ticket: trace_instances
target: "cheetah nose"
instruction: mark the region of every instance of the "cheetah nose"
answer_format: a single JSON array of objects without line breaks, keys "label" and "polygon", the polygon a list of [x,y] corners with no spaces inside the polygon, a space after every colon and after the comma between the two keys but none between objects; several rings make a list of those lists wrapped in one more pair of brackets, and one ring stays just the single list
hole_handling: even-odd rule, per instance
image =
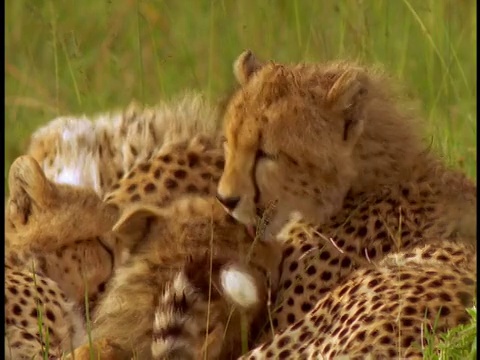
[{"label": "cheetah nose", "polygon": [[238,204],[240,200],[240,197],[223,197],[219,194],[217,193],[216,197],[222,205],[226,207],[227,209],[231,211],[235,209],[235,208]]}]

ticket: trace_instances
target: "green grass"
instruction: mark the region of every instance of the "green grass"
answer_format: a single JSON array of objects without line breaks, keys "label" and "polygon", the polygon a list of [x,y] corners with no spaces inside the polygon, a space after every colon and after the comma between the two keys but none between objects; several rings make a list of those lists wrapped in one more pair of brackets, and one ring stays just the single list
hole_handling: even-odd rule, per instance
[{"label": "green grass", "polygon": [[82,2],[7,0],[5,32],[6,50],[6,123],[5,176],[13,159],[23,152],[29,135],[36,127],[58,115],[72,113],[93,113],[126,105],[133,98],[150,103],[188,88],[202,89],[214,98],[224,93],[233,85],[232,62],[244,48],[250,48],[263,58],[284,61],[322,61],[341,57],[382,64],[405,84],[411,94],[420,100],[424,116],[428,119],[434,146],[445,156],[448,162],[463,169],[472,177],[476,176],[476,2],[472,0],[384,0],[356,1],[244,0],[240,1],[214,0],[177,1],[157,0],[86,0]]},{"label": "green grass", "polygon": [[473,360],[477,359],[477,313],[476,306],[475,306],[467,310],[471,318],[470,323],[456,327],[443,334],[435,335],[427,330],[424,336],[425,341],[423,345],[425,360],[448,360],[452,359]]},{"label": "green grass", "polygon": [[463,170],[472,178],[476,177],[476,0],[326,0],[322,1],[280,0],[184,0],[180,1],[154,0],[86,0],[79,2],[46,0],[42,1],[6,0],[5,46],[6,108],[5,178],[12,161],[24,151],[29,136],[35,128],[59,115],[74,113],[93,113],[124,106],[134,98],[150,104],[188,88],[201,89],[213,98],[220,96],[233,86],[232,62],[243,49],[250,48],[262,58],[283,61],[321,61],[339,58],[355,59],[368,63],[381,63],[407,86],[410,95],[418,99],[424,116],[428,121],[432,144],[449,163]]}]

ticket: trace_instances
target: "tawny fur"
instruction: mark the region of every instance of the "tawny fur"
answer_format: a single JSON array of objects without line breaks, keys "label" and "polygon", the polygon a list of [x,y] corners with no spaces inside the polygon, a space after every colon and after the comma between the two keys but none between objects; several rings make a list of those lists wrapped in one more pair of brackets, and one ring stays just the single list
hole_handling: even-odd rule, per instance
[{"label": "tawny fur", "polygon": [[168,101],[162,101],[154,106],[145,107],[133,101],[123,112],[118,110],[95,115],[90,118],[85,115],[78,117],[64,117],[56,118],[34,132],[31,137],[27,153],[38,161],[49,179],[69,184],[93,187],[101,197],[136,164],[147,159],[164,145],[189,140],[196,135],[203,134],[214,137],[218,136],[220,127],[216,107],[208,103],[200,93],[189,92]]},{"label": "tawny fur", "polygon": [[[91,190],[101,196],[121,177],[140,165],[152,155],[159,156],[179,143],[190,142],[192,151],[201,152],[205,147],[197,134],[206,134],[210,140],[219,136],[216,110],[199,93],[187,93],[168,102],[160,102],[156,107],[144,108],[134,102],[123,112],[102,113],[90,120],[85,116],[77,118],[60,116],[32,134],[28,152],[37,162],[23,158],[12,164],[10,177],[11,197],[7,205],[8,209],[7,224],[13,221],[25,225],[17,237],[17,251],[22,252],[29,246],[31,251],[71,251],[68,247],[76,240],[96,237],[108,232],[122,203],[118,201],[111,201],[105,206]],[[115,261],[120,262],[128,256],[130,244],[107,244],[115,247]],[[27,222],[26,215],[31,209],[35,210],[34,222]],[[71,215],[76,212],[82,213],[81,217]],[[184,189],[180,188],[175,191],[181,194]],[[112,191],[120,189],[121,182]],[[175,192],[169,189],[169,197]],[[108,193],[107,200],[112,197]]]},{"label": "tawny fur", "polygon": [[6,207],[6,258],[10,265],[20,268],[30,267],[32,260],[36,270],[55,281],[70,299],[81,305],[85,304],[85,293],[93,300],[103,289],[113,270],[115,259],[120,256],[116,253],[116,240],[111,234],[111,228],[117,219],[119,211],[114,207],[104,204],[93,189],[56,183],[48,180],[37,162],[31,156],[23,156],[16,159],[9,170],[9,182],[10,194]]},{"label": "tawny fur", "polygon": [[[304,308],[314,308],[318,301],[326,301],[323,295],[328,294],[352,272],[359,267],[369,266],[370,262],[376,262],[385,254],[397,249],[394,245],[395,241],[389,238],[384,241],[378,241],[376,236],[389,230],[381,227],[378,230],[376,226],[378,219],[382,216],[388,215],[388,226],[393,228],[393,235],[395,235],[396,226],[402,229],[398,233],[402,233],[403,240],[399,242],[400,249],[415,244],[418,229],[425,233],[427,228],[433,229],[430,233],[454,234],[451,230],[447,231],[441,229],[449,227],[454,230],[457,224],[448,221],[432,227],[433,221],[438,213],[442,214],[442,207],[435,208],[435,214],[430,214],[430,210],[422,210],[430,207],[431,197],[437,202],[436,198],[438,190],[434,187],[431,191],[429,187],[431,179],[427,178],[426,185],[414,181],[409,183],[404,187],[397,187],[397,183],[387,186],[387,192],[388,196],[384,195],[384,187],[377,187],[383,190],[376,192],[371,189],[361,196],[361,202],[357,197],[361,192],[356,190],[347,196],[346,204],[334,221],[318,229],[309,224],[307,233],[293,232],[285,231],[284,236],[288,238],[288,242],[283,248],[287,259],[284,263],[281,284],[281,291],[275,307],[276,311],[273,315],[274,324],[276,329],[282,329],[290,324],[291,314],[298,320],[299,325],[305,315]],[[200,191],[206,194],[213,193],[218,178],[223,167],[223,152],[217,148],[214,141],[212,146],[192,146],[190,140],[183,143],[167,145],[159,152],[158,156],[134,166],[134,170],[125,175],[122,181],[122,185],[112,191],[107,197],[109,202],[120,204],[122,208],[128,206],[129,201],[136,201],[145,199],[154,203],[166,204],[171,201],[183,191],[188,192],[196,192]],[[407,125],[405,134],[414,136],[415,140],[403,149],[404,153],[409,154],[410,145],[420,144],[420,133],[416,127],[418,124],[416,118],[406,116],[405,120]],[[411,209],[423,211],[426,215],[422,213],[419,218],[426,227],[419,227],[416,222],[417,215],[411,217],[405,216],[405,209],[411,207],[411,200],[418,202],[418,196],[427,188],[427,196],[422,195],[420,205]],[[99,345],[102,350],[102,354],[114,359],[119,350],[115,343],[105,340],[99,340]],[[352,94],[346,90],[346,96],[342,96],[340,83],[330,87],[335,91],[329,91],[328,102],[332,103],[339,96],[343,100],[339,101],[340,107],[346,104],[344,100],[349,98]],[[347,140],[354,138],[366,129],[364,125],[355,126],[359,124],[354,122],[347,127]],[[297,324],[293,324],[287,333],[298,334],[300,340],[313,335],[307,330],[297,333]],[[268,349],[279,353],[285,349],[277,345],[282,336],[277,335],[274,339],[275,345],[269,345]],[[364,170],[363,174],[364,182],[355,177],[355,184],[359,183],[363,188],[368,179],[379,174],[373,175]],[[304,179],[291,177],[300,184],[302,189],[308,189],[307,185],[302,185],[300,181],[310,182],[311,178],[318,178],[314,170],[312,175]],[[284,168],[287,173],[296,174],[300,172],[292,164],[285,165],[287,157],[283,159]],[[133,243],[137,243],[137,238],[141,238],[137,230],[133,237],[134,232],[127,232],[126,240],[134,238]],[[276,191],[274,179],[282,179],[277,173],[269,178],[272,192]],[[156,189],[154,193],[143,191],[143,187],[150,182],[154,184]],[[285,196],[284,189],[280,189],[281,198],[288,200],[287,204],[296,204],[295,196],[291,199]],[[369,165],[377,163],[371,159],[362,159],[362,166],[367,170]],[[335,141],[335,133],[343,139],[345,127],[340,126],[340,130],[334,131],[332,137]],[[196,155],[199,161],[189,166],[190,154]],[[179,169],[186,171],[187,176],[176,177],[175,172]],[[473,218],[466,216],[464,219],[466,224],[466,229],[473,229],[469,223]],[[466,180],[466,197],[470,197],[468,191],[472,191],[471,184]],[[399,171],[394,165],[392,170],[392,175],[404,171],[403,164]],[[375,154],[374,149],[382,150],[383,143],[373,147],[370,154]],[[376,205],[368,206],[364,210],[362,205],[365,200]],[[454,185],[460,183],[454,173],[451,180]],[[302,352],[298,350],[291,349],[287,346],[293,356]],[[227,152],[231,152],[231,142],[227,137]],[[347,72],[342,81],[350,80],[351,72]],[[312,314],[308,313],[307,316],[325,316],[328,312],[324,313]],[[392,213],[393,207],[398,205],[399,199],[401,209]],[[320,344],[320,335],[312,330],[315,338]],[[365,226],[368,230],[367,235],[359,235]],[[347,291],[355,286],[351,284],[341,288]],[[418,271],[413,276],[419,280],[422,271]],[[132,194],[129,190],[134,185],[138,190]],[[162,170],[159,179],[155,176],[157,170]],[[314,352],[320,349],[311,346],[307,348]],[[326,281],[323,274],[330,274],[330,280]],[[367,94],[361,93],[360,100],[372,92],[367,92]],[[172,184],[170,180],[174,180],[176,188],[169,188]],[[338,152],[340,157],[345,155],[341,148]],[[403,194],[405,189],[409,190],[406,199]],[[82,347],[81,349],[88,355],[88,348]],[[361,113],[361,108],[354,107],[352,109]],[[398,223],[406,222],[407,226],[398,226]],[[392,127],[391,135],[399,130]],[[297,294],[300,285],[303,290],[301,294]],[[322,144],[322,138],[318,138],[317,144]],[[441,174],[444,170],[444,166],[440,164]],[[400,220],[392,221],[393,218],[397,219],[400,212]],[[347,259],[350,266],[344,268]],[[320,275],[322,279],[321,284],[317,281]],[[204,174],[208,175],[208,180],[203,179]],[[356,214],[352,219],[346,215]],[[349,315],[347,310],[340,315]],[[218,167],[213,164],[217,162],[222,165]],[[329,236],[333,233],[333,240],[329,240]],[[372,189],[379,183],[373,182]],[[398,146],[400,142],[394,141],[394,145]],[[368,340],[361,346],[368,346]],[[311,276],[312,265],[315,272]],[[291,305],[286,302],[294,299]],[[473,187],[475,200],[476,198],[476,191]],[[354,89],[359,87],[353,86],[347,88]],[[264,351],[259,348],[255,353]],[[455,259],[448,259],[455,264]],[[346,175],[351,174],[347,168]],[[360,347],[357,347],[356,350],[364,350]],[[264,157],[262,162],[269,160]],[[388,180],[387,175],[382,181]],[[376,251],[376,256],[373,256],[373,251]],[[396,105],[401,109],[403,105]],[[130,174],[133,178],[127,179]],[[455,197],[458,193],[452,192]],[[232,99],[238,97],[237,93]],[[202,184],[197,187],[192,185]],[[312,232],[312,237],[307,234]],[[267,152],[267,156],[273,154]],[[393,205],[387,201],[393,201]],[[360,207],[360,213],[356,212]],[[367,215],[368,220],[363,219]],[[477,221],[473,219],[475,226]],[[419,307],[418,303],[413,307]],[[356,332],[362,332],[361,328]],[[459,201],[460,206],[464,203]],[[354,233],[350,232],[353,227]],[[257,65],[253,69],[257,70]],[[245,79],[250,79],[247,75]],[[265,191],[260,191],[264,195]],[[402,194],[400,199],[398,194]],[[337,248],[341,250],[339,254]],[[452,315],[454,320],[456,315]],[[302,129],[301,125],[298,130]],[[394,176],[390,177],[395,180]],[[325,260],[326,256],[329,261]],[[377,170],[369,168],[373,171]],[[287,210],[291,208],[287,206]]]},{"label": "tawny fur", "polygon": [[160,206],[165,206],[184,194],[194,194],[215,195],[217,183],[221,175],[224,163],[224,156],[219,141],[214,137],[202,135],[196,135],[191,139],[164,145],[150,158],[141,162],[133,167],[105,196],[104,200],[109,204],[114,205],[121,209],[127,207],[133,202],[138,202],[154,204]]},{"label": "tawny fur", "polygon": [[476,291],[476,254],[471,245],[437,239],[424,245],[390,255],[375,264],[368,264],[352,272],[312,308],[303,318],[275,335],[274,339],[243,355],[240,359],[291,358],[334,359],[342,355],[351,360],[369,359],[423,359],[422,353],[426,343],[427,334],[437,334],[460,324],[466,324],[471,321],[466,309],[474,305],[474,295]]},{"label": "tawny fur", "polygon": [[[199,134],[205,134],[211,136],[218,136],[220,127],[216,107],[208,103],[202,94],[191,92],[167,101],[162,101],[151,107],[143,107],[134,101],[125,111],[121,119],[115,124],[104,120],[96,122],[96,129],[97,137],[102,145],[101,168],[109,169],[110,173],[107,178],[112,178],[116,181],[109,183],[111,185],[121,178],[136,165],[147,160],[161,148],[170,144],[188,140]],[[105,184],[109,181],[105,180]]]},{"label": "tawny fur", "polygon": [[45,125],[34,132],[30,138],[27,154],[31,156],[38,161],[47,178],[55,182],[79,186],[89,187],[93,189],[100,195],[102,191],[100,185],[99,158],[97,150],[97,141],[95,137],[95,131],[93,123],[85,117],[62,117],[56,118],[50,121]]},{"label": "tawny fur", "polygon": [[245,224],[255,225],[256,207],[264,208],[270,203],[277,201],[278,217],[273,223],[278,230],[291,211],[299,210],[306,219],[319,225],[327,223],[331,216],[339,212],[347,194],[355,198],[359,194],[377,194],[387,189],[399,192],[406,186],[419,206],[434,208],[431,218],[439,222],[444,229],[443,235],[449,238],[460,237],[471,243],[476,242],[476,188],[474,183],[458,172],[447,168],[442,162],[423,142],[422,124],[409,104],[399,97],[391,85],[392,81],[383,72],[347,62],[336,62],[324,64],[302,64],[288,65],[271,62],[263,64],[250,52],[245,52],[235,62],[235,72],[241,87],[231,99],[225,112],[226,163],[224,172],[217,191],[222,199],[239,198],[238,204],[231,211],[232,215]]},{"label": "tawny fur", "polygon": [[[92,121],[86,117],[62,117],[55,119],[36,131],[31,138],[27,156],[21,157],[12,164],[9,176],[10,196],[6,203],[6,231],[16,235],[14,244],[8,243],[8,255],[12,262],[22,266],[31,260],[49,276],[53,277],[73,300],[83,303],[86,290],[92,302],[103,288],[114,267],[128,258],[130,244],[123,243],[109,233],[118,213],[119,203],[103,204],[98,197],[109,187],[104,179],[109,178],[110,186],[117,176],[122,176],[124,167],[129,167],[144,155],[138,154],[137,158],[131,158],[131,152],[137,153],[140,145],[146,151],[159,150],[178,139],[190,141],[194,134],[201,132],[214,136],[218,127],[214,108],[209,105],[200,94],[190,93],[168,102],[162,102],[154,108],[143,108],[134,102],[123,112],[114,112],[97,115]],[[126,161],[115,162],[118,156]],[[152,142],[155,138],[159,143]]]},{"label": "tawny fur", "polygon": [[[218,187],[218,197],[233,216],[247,225],[257,225],[257,212],[275,205],[264,236],[284,241],[282,275],[272,320],[276,330],[285,329],[284,335],[276,334],[269,345],[261,345],[252,353],[256,358],[310,355],[314,358],[336,352],[345,352],[353,355],[376,343],[374,339],[366,338],[358,346],[357,350],[342,348],[342,341],[348,342],[352,315],[356,318],[372,315],[378,319],[382,317],[383,306],[399,306],[404,298],[388,301],[365,299],[365,308],[354,309],[341,306],[337,318],[331,319],[330,308],[318,309],[321,304],[329,304],[332,293],[337,293],[353,306],[356,297],[347,295],[357,289],[358,282],[345,282],[350,278],[363,279],[360,270],[375,267],[386,256],[399,256],[403,251],[422,252],[427,243],[430,250],[424,252],[417,268],[408,275],[414,281],[424,282],[423,271],[432,271],[428,258],[433,256],[431,249],[438,247],[438,258],[441,264],[457,264],[457,258],[470,257],[462,263],[477,262],[470,256],[476,246],[476,186],[461,173],[450,169],[423,142],[422,123],[390,86],[391,81],[380,71],[345,62],[291,65],[259,62],[251,53],[245,52],[236,61],[235,72],[241,88],[230,98],[225,115],[225,168]],[[455,311],[441,313],[442,319],[448,327],[465,321],[465,310],[474,294],[475,267],[461,265],[466,287],[457,295],[453,287],[446,293],[438,293],[437,278],[420,289],[436,299],[453,299]],[[322,335],[326,330],[318,330],[317,322],[336,324],[340,336],[331,345]],[[438,265],[438,277],[448,279],[458,270]],[[295,349],[291,346],[311,339],[312,344],[305,348]],[[356,333],[368,332],[368,325],[358,324]],[[411,311],[421,311],[425,303],[413,304]],[[409,324],[408,314],[402,314],[397,320]],[[391,291],[395,284],[389,283],[378,291]],[[379,354],[391,356],[388,345]],[[383,326],[381,321],[372,321],[372,328]],[[382,282],[379,273],[370,280]],[[419,326],[415,322],[408,331]]]},{"label": "tawny fur", "polygon": [[[65,294],[84,312],[86,294],[89,300],[89,311],[93,310],[98,296],[104,289],[115,268],[128,257],[132,244],[122,242],[120,238],[111,234],[111,228],[118,214],[119,203],[113,204],[102,203],[99,198],[123,173],[124,169],[136,166],[144,160],[148,153],[167,148],[173,150],[176,140],[192,143],[191,150],[201,152],[206,148],[196,133],[207,134],[212,140],[218,137],[216,111],[198,94],[191,93],[152,108],[144,108],[134,103],[128,107],[126,111],[101,114],[91,120],[86,117],[74,118],[65,117],[55,119],[32,135],[28,152],[31,156],[20,157],[11,167],[9,180],[10,197],[6,203],[7,251],[6,261],[20,271],[28,270],[33,264],[39,275],[54,279]],[[25,338],[21,348],[28,349],[32,344]],[[169,197],[173,197],[174,191],[169,190]],[[58,321],[69,321],[66,316]],[[183,193],[181,186],[176,193]]]},{"label": "tawny fur", "polygon": [[[138,228],[144,229],[144,237],[127,263],[118,270],[108,286],[106,295],[101,301],[94,315],[93,334],[95,341],[106,341],[118,349],[117,358],[127,358],[133,354],[143,359],[203,358],[206,353],[208,359],[227,358],[240,355],[241,315],[245,316],[247,328],[266,314],[266,308],[269,279],[273,285],[278,281],[278,273],[281,256],[277,246],[259,241],[255,242],[246,234],[242,227],[226,214],[213,197],[194,196],[177,200],[165,209],[140,204],[125,210],[118,223],[114,227],[116,233],[138,236]],[[221,279],[224,271],[230,271],[232,266],[254,282],[257,300],[242,307],[243,299],[232,299],[232,283],[223,288]],[[83,348],[79,348],[74,355],[87,353]],[[103,350],[97,346],[97,350],[102,354]]]}]

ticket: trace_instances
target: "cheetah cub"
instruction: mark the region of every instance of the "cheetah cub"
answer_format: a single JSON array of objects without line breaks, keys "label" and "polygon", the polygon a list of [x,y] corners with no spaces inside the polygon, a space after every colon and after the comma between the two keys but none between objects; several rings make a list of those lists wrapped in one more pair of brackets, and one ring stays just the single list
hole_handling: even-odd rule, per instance
[{"label": "cheetah cub", "polygon": [[[145,204],[135,204],[125,210],[112,230],[119,235],[129,238],[139,244],[129,259],[114,275],[94,315],[92,335],[94,350],[101,359],[130,359],[133,355],[140,359],[230,359],[240,356],[249,328],[254,333],[259,321],[265,321],[270,292],[278,282],[281,257],[278,245],[252,239],[239,223],[224,211],[214,197],[191,196],[181,198],[165,209]],[[92,349],[86,344],[73,352],[75,359],[88,359]]]}]

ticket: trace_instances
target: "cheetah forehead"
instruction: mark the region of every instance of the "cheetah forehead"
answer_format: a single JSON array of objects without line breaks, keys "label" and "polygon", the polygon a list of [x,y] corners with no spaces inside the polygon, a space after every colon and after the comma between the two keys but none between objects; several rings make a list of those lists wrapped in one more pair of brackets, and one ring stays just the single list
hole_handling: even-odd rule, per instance
[{"label": "cheetah forehead", "polygon": [[258,146],[261,139],[262,127],[262,123],[258,121],[253,117],[233,111],[227,116],[226,129],[226,139],[229,145],[235,148],[239,147],[247,149],[256,149]]}]

